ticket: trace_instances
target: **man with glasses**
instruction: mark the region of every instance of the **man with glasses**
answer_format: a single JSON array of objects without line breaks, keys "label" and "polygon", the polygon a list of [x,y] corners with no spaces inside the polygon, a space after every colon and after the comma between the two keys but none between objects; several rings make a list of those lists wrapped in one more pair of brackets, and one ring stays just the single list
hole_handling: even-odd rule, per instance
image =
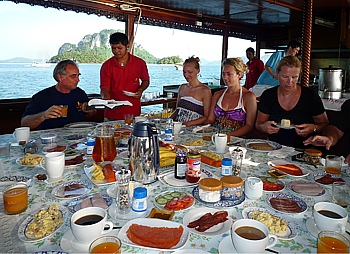
[{"label": "man with glasses", "polygon": [[[63,60],[56,65],[53,72],[53,76],[57,83],[57,84],[40,91],[33,96],[22,117],[21,122],[21,126],[28,126],[32,129],[47,129],[63,127],[65,125],[69,123],[83,121],[88,117],[92,117],[96,112],[95,110],[86,110],[86,106],[89,99],[85,92],[81,89],[76,86],[78,86],[80,73],[77,65],[74,61],[68,60]],[[68,105],[68,111],[67,115],[63,117],[63,105]]]}]

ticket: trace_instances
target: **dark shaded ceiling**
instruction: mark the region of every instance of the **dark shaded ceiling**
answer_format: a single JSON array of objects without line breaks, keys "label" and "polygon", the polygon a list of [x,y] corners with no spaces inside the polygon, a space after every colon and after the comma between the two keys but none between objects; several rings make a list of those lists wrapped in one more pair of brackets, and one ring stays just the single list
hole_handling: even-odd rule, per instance
[{"label": "dark shaded ceiling", "polygon": [[[127,14],[135,15],[137,17],[138,12],[124,11],[120,10],[120,5],[127,4],[132,7],[138,7],[142,9],[141,23],[144,24],[175,28],[185,30],[204,33],[222,35],[226,33],[230,36],[253,40],[268,41],[284,41],[288,40],[292,37],[301,37],[302,24],[303,20],[303,10],[304,0],[135,0],[133,1],[105,0],[15,0],[12,2],[21,3],[26,3],[32,5],[38,5],[65,10],[70,10],[92,14],[102,15],[122,21],[126,20]],[[348,0],[313,0],[313,16],[322,18],[335,24],[340,23],[340,11],[343,10],[349,11],[350,5]]]}]

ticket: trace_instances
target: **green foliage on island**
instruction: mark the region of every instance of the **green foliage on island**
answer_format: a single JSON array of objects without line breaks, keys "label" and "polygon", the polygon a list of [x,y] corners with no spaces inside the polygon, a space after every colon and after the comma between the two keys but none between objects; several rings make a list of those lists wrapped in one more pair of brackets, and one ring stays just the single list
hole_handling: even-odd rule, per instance
[{"label": "green foliage on island", "polygon": [[[122,32],[124,31],[110,29],[106,29],[98,33],[90,34],[85,36],[77,45],[69,43],[64,43],[60,48],[57,55],[52,57],[48,62],[55,63],[65,59],[70,59],[75,61],[78,63],[103,63],[108,59],[113,56],[110,46],[109,41],[110,34],[117,32]],[[151,64],[172,64],[182,62],[182,59],[177,56],[168,57],[160,59],[158,59],[154,56],[148,52],[140,45],[134,44],[134,55],[139,57],[146,61],[146,63]]]}]

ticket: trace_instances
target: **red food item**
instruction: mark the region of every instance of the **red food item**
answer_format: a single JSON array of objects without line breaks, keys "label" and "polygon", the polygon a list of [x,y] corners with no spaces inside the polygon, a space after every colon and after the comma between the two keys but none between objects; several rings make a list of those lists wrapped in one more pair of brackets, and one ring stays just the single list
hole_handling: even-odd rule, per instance
[{"label": "red food item", "polygon": [[300,176],[304,174],[303,173],[301,169],[297,166],[293,164],[285,164],[283,165],[277,165],[273,166],[273,167],[286,173],[292,175],[296,176]]},{"label": "red food item", "polygon": [[127,237],[133,242],[139,245],[149,247],[158,248],[169,249],[176,245],[179,242],[184,230],[182,226],[177,227],[179,228],[157,227],[152,227],[135,224],[132,224],[129,228],[126,233]]},{"label": "red food item", "polygon": [[168,210],[176,211],[185,209],[189,207],[194,203],[194,198],[191,196],[187,195],[176,198],[175,198],[167,202],[164,208]]},{"label": "red food item", "polygon": [[226,211],[218,211],[212,215],[211,213],[207,213],[198,219],[194,221],[189,223],[188,226],[190,228],[196,228],[194,229],[200,232],[203,232],[212,227],[220,223],[224,222],[229,219],[227,218],[228,214]]},{"label": "red food item", "polygon": [[221,167],[222,165],[222,160],[215,160],[203,154],[201,154],[201,162],[202,162],[208,165],[216,167]]},{"label": "red food item", "polygon": [[61,152],[65,150],[66,148],[66,146],[63,146],[59,145],[58,146],[51,148],[43,150],[46,152]]},{"label": "red food item", "polygon": [[106,180],[109,182],[115,182],[116,180],[115,171],[114,173],[113,166],[110,164],[106,164],[108,165],[103,166],[103,170],[102,171]]},{"label": "red food item", "polygon": [[346,182],[341,178],[335,178],[330,175],[331,174],[327,174],[322,177],[316,180],[315,181],[319,183],[327,185],[332,184],[335,182]]},{"label": "red food item", "polygon": [[298,213],[302,211],[302,210],[296,201],[286,198],[271,198],[270,201],[271,206],[277,210],[284,212],[291,213]]},{"label": "red food item", "polygon": [[65,166],[74,165],[80,164],[84,162],[84,154],[80,154],[82,155],[77,156],[74,158],[69,160],[65,160]]},{"label": "red food item", "polygon": [[283,185],[282,184],[267,182],[269,181],[264,181],[263,184],[263,190],[268,191],[278,191],[283,189]]}]

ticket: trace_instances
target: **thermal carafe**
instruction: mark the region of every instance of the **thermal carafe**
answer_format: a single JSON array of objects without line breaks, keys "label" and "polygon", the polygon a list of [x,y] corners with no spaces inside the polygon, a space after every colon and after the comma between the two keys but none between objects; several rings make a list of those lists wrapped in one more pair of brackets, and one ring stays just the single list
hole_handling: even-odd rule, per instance
[{"label": "thermal carafe", "polygon": [[139,122],[135,124],[130,144],[130,167],[134,180],[140,182],[144,184],[148,184],[156,181],[159,169],[160,163],[159,148],[158,131],[156,127],[153,123]]}]

